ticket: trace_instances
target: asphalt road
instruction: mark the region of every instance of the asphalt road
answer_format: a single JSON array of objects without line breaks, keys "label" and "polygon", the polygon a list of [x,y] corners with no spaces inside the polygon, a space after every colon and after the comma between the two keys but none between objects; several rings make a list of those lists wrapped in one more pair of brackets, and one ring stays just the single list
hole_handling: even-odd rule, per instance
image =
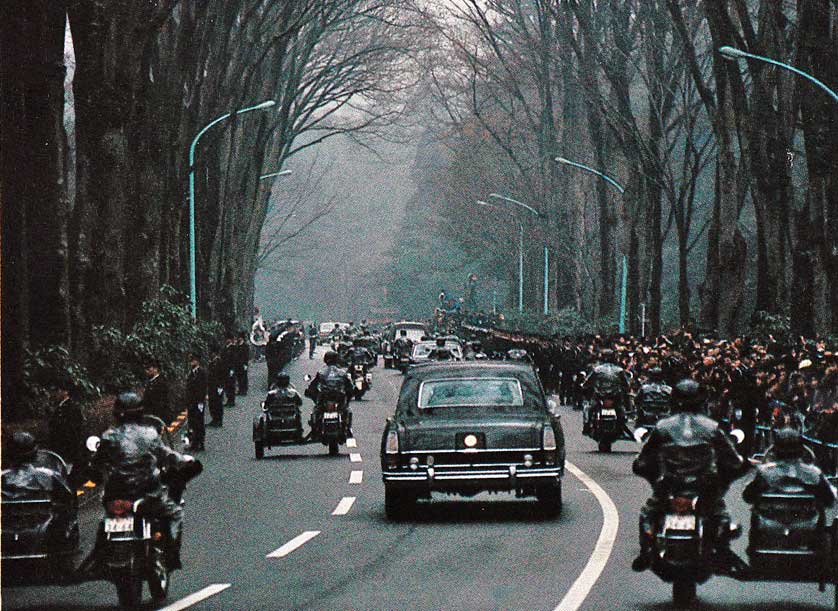
[{"label": "asphalt road", "polygon": [[[188,488],[183,552],[184,570],[173,574],[168,611],[185,608],[199,610],[359,611],[551,611],[564,600],[564,609],[616,609],[661,610],[670,608],[671,589],[650,573],[634,574],[628,567],[636,551],[636,513],[649,491],[645,483],[631,475],[630,465],[637,449],[633,444],[620,441],[611,455],[597,454],[594,442],[580,436],[580,415],[566,408],[563,417],[570,461],[596,482],[616,506],[620,521],[615,544],[593,553],[603,527],[603,511],[597,498],[580,480],[568,473],[564,483],[564,511],[559,519],[547,520],[537,512],[534,501],[503,495],[481,495],[472,499],[436,496],[431,503],[421,503],[411,520],[395,524],[385,520],[378,451],[384,420],[393,410],[401,378],[398,372],[375,368],[373,387],[362,402],[353,402],[355,447],[342,447],[340,456],[330,458],[324,445],[287,446],[266,451],[265,460],[255,461],[250,424],[264,395],[266,369],[258,364],[251,367],[251,393],[226,410],[224,428],[208,430],[205,470]],[[742,584],[722,577],[699,587],[700,608],[716,611],[803,611],[832,608],[832,591],[820,594],[814,584]],[[69,587],[6,588],[2,592],[2,608],[33,611],[113,609],[116,599],[114,587],[104,581]],[[592,558],[608,562],[586,595],[574,605],[564,598]],[[302,390],[304,373],[314,373],[320,361],[303,358],[288,366],[293,383]],[[100,513],[96,504],[83,512],[83,536],[89,545]],[[735,516],[747,525],[747,509],[739,500],[740,484],[727,497]],[[306,401],[306,418],[312,403]]]}]

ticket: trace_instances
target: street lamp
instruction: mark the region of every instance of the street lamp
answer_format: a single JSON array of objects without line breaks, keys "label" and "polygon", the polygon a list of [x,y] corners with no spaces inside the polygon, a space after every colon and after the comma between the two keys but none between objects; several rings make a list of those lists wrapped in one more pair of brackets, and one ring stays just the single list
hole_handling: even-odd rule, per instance
[{"label": "street lamp", "polygon": [[754,54],[729,46],[723,46],[718,49],[719,53],[729,59],[737,60],[748,58],[757,60],[781,67],[801,76],[812,82],[823,90],[832,97],[834,101],[838,102],[838,94],[821,81],[811,75],[788,64],[766,57]]},{"label": "street lamp", "polygon": [[[549,252],[547,244],[545,239],[543,250],[544,256],[543,298],[543,313],[546,317],[549,311]],[[498,199],[517,205],[525,209],[539,218],[546,220],[546,216],[530,206],[518,200],[496,193],[492,193],[488,196]],[[519,285],[519,302],[522,301],[522,287]],[[522,267],[522,260],[519,265]]]},{"label": "street lamp", "polygon": [[226,113],[218,117],[202,128],[192,140],[189,151],[189,198],[190,206],[189,210],[190,220],[189,236],[190,244],[190,290],[191,312],[194,321],[197,316],[196,258],[195,229],[194,157],[196,147],[199,140],[209,129],[233,115],[243,114],[252,111],[266,109],[275,105],[275,101],[269,100],[257,105]]},{"label": "street lamp", "polygon": [[261,175],[259,178],[260,181],[269,178],[279,176],[284,176],[292,174],[292,170],[288,169],[289,170],[284,170],[277,172]]},{"label": "street lamp", "polygon": [[[524,231],[522,222],[518,220],[519,226],[519,279],[518,302],[518,308],[519,312],[523,312],[523,235]],[[505,210],[501,207],[478,199],[475,203],[478,205],[503,210]]]},{"label": "street lamp", "polygon": [[[621,195],[625,193],[625,188],[617,181],[611,177],[587,165],[572,161],[560,156],[553,159],[558,163],[571,166],[594,174],[600,177],[619,191]],[[619,333],[624,335],[625,331],[626,305],[627,295],[627,259],[624,253],[622,260],[622,270],[621,295],[619,325]]]}]

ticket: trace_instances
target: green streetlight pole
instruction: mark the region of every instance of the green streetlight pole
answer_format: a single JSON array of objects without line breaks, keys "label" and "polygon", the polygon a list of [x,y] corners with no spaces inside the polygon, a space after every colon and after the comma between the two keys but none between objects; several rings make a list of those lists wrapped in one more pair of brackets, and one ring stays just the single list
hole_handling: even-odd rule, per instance
[{"label": "green streetlight pole", "polygon": [[189,205],[190,225],[189,229],[190,265],[190,290],[191,312],[194,321],[197,317],[197,298],[195,224],[195,197],[194,176],[195,172],[194,163],[195,150],[199,140],[209,129],[233,115],[243,114],[247,112],[269,108],[275,105],[275,101],[269,100],[257,105],[230,112],[216,118],[199,131],[192,141],[189,150]]},{"label": "green streetlight pole", "polygon": [[838,94],[821,81],[809,74],[801,70],[783,62],[766,57],[754,54],[729,46],[723,46],[718,49],[719,53],[727,58],[736,60],[748,58],[764,62],[781,67],[807,79],[823,90],[832,97],[834,101],[838,102]]},{"label": "green streetlight pole", "polygon": [[[594,174],[598,176],[610,184],[619,191],[621,195],[625,193],[625,189],[619,182],[607,175],[587,165],[572,161],[562,157],[556,157],[554,160],[558,163],[575,167]],[[622,262],[621,294],[619,324],[619,334],[625,334],[625,328],[627,291],[627,258],[623,254]]]},{"label": "green streetlight pole", "polygon": [[[546,317],[549,311],[549,252],[546,240],[543,247],[544,255],[543,297],[543,313]],[[488,196],[498,199],[517,205],[525,209],[540,219],[545,219],[545,215],[526,204],[515,199],[495,193],[492,193]],[[519,284],[519,311],[523,310],[523,287],[522,280]],[[523,259],[521,255],[519,259],[519,274],[522,279],[523,276]],[[524,250],[522,246],[521,252]]]}]

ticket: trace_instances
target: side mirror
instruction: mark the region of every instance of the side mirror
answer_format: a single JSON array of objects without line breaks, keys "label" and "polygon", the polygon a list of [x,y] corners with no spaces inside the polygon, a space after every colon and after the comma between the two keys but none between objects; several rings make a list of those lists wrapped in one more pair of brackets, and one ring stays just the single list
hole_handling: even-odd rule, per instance
[{"label": "side mirror", "polygon": [[92,453],[95,453],[98,449],[101,439],[97,436],[91,436],[87,438],[85,445],[87,449]]},{"label": "side mirror", "polygon": [[730,432],[730,436],[735,440],[736,445],[741,445],[745,438],[745,435],[743,431],[739,429],[734,429]]},{"label": "side mirror", "polygon": [[548,410],[552,412],[556,411],[558,409],[558,405],[555,400],[551,398],[552,399],[548,399],[547,404]]},{"label": "side mirror", "polygon": [[637,443],[641,444],[645,442],[646,438],[649,436],[650,432],[649,430],[643,427],[639,427],[635,430],[633,435]]},{"label": "side mirror", "polygon": [[304,379],[306,382],[310,382],[312,380],[312,376],[309,374],[305,374]]}]

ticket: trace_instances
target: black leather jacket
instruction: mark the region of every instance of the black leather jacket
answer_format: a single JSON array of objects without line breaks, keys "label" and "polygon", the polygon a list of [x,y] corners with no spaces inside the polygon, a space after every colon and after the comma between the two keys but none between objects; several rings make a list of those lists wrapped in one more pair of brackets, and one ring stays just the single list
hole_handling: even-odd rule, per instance
[{"label": "black leather jacket", "polygon": [[686,488],[705,494],[709,493],[721,495],[733,481],[744,473],[744,462],[727,436],[718,427],[717,422],[701,414],[684,412],[660,420],[633,464],[633,472],[651,483],[656,495],[662,495],[675,490]]},{"label": "black leather jacket", "polygon": [[583,384],[583,388],[587,390],[592,390],[595,395],[601,397],[610,397],[624,399],[627,395],[629,387],[629,383],[627,375],[624,369],[617,365],[606,363],[595,366]]},{"label": "black leather jacket", "polygon": [[393,348],[394,353],[398,356],[402,356],[405,355],[409,356],[412,350],[413,342],[409,339],[405,337],[399,337],[394,341]]},{"label": "black leather jacket", "polygon": [[807,462],[802,458],[783,459],[767,463],[759,466],[754,480],[750,482],[743,492],[743,499],[750,504],[757,504],[764,493],[808,493],[814,495],[817,502],[823,507],[831,507],[837,498],[835,490],[818,467]]},{"label": "black leather jacket", "polygon": [[661,410],[670,407],[671,391],[671,387],[663,383],[653,382],[642,384],[637,399],[637,403],[645,409]]},{"label": "black leather jacket", "polygon": [[157,493],[161,488],[161,467],[166,464],[175,466],[186,461],[184,456],[168,447],[163,441],[157,428],[146,422],[127,422],[111,428],[103,433],[100,445],[91,462],[93,468],[105,482],[104,493],[105,500],[116,498],[136,499],[148,494]]},{"label": "black leather jacket", "polygon": [[372,364],[375,358],[371,351],[364,347],[358,346],[353,348],[349,351],[348,360],[352,365],[360,364],[366,367]]},{"label": "black leather jacket", "polygon": [[346,370],[334,365],[329,365],[320,369],[305,391],[304,395],[317,402],[322,393],[338,394],[344,397],[350,396],[354,391],[354,386],[351,378]]}]

